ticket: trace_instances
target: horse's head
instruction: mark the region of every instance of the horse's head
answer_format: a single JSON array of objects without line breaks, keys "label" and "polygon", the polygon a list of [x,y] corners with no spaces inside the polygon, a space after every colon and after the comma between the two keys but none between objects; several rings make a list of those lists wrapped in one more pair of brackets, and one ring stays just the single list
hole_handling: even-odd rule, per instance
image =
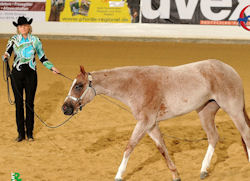
[{"label": "horse's head", "polygon": [[85,72],[83,66],[80,66],[80,72],[74,80],[72,85],[62,107],[62,110],[65,115],[71,115],[79,109],[81,110],[82,107],[89,102],[95,97],[96,93],[94,89],[91,84],[92,84],[92,77],[90,73]]}]

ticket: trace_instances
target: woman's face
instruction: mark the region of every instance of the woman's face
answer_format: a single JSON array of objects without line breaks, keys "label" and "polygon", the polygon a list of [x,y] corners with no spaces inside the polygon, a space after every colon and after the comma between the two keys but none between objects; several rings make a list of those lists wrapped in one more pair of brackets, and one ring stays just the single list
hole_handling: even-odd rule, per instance
[{"label": "woman's face", "polygon": [[20,25],[17,27],[20,34],[25,35],[27,35],[28,34],[30,29],[30,25],[28,24],[23,24],[25,25]]}]

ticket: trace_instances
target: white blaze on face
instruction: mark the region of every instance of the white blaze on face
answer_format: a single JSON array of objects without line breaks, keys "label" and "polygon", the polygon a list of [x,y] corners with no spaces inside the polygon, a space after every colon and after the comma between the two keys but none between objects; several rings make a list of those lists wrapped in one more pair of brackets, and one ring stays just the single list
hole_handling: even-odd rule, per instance
[{"label": "white blaze on face", "polygon": [[75,78],[70,89],[68,95],[65,99],[64,102],[70,97],[67,97],[71,95],[71,92],[76,82],[76,80]]}]

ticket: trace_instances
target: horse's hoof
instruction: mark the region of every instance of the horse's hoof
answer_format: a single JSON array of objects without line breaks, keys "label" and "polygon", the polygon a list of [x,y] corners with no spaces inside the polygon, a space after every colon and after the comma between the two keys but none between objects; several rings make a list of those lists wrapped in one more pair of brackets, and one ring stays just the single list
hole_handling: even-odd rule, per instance
[{"label": "horse's hoof", "polygon": [[177,179],[173,179],[173,181],[181,181],[181,179],[179,178],[175,178]]},{"label": "horse's hoof", "polygon": [[115,181],[122,181],[122,179],[115,179]]},{"label": "horse's hoof", "polygon": [[206,172],[201,172],[200,177],[200,179],[205,179],[208,175],[208,173]]}]

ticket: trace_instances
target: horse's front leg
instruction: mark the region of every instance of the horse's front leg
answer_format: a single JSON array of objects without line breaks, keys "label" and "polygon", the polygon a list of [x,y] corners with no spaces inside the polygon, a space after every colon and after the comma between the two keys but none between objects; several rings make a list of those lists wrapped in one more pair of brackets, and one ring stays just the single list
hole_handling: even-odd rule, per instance
[{"label": "horse's front leg", "polygon": [[124,153],[122,162],[121,163],[115,178],[115,181],[122,181],[122,176],[126,169],[127,163],[130,155],[133,150],[137,144],[143,137],[147,131],[153,127],[154,123],[154,121],[147,120],[143,119],[144,120],[139,120],[136,125],[133,132],[128,144],[126,148]]},{"label": "horse's front leg", "polygon": [[148,131],[148,134],[156,144],[156,145],[158,149],[165,159],[168,167],[172,173],[173,181],[181,181],[179,174],[175,165],[171,159],[169,155],[163,138],[160,131],[158,124],[155,124],[153,128],[152,129]]}]

